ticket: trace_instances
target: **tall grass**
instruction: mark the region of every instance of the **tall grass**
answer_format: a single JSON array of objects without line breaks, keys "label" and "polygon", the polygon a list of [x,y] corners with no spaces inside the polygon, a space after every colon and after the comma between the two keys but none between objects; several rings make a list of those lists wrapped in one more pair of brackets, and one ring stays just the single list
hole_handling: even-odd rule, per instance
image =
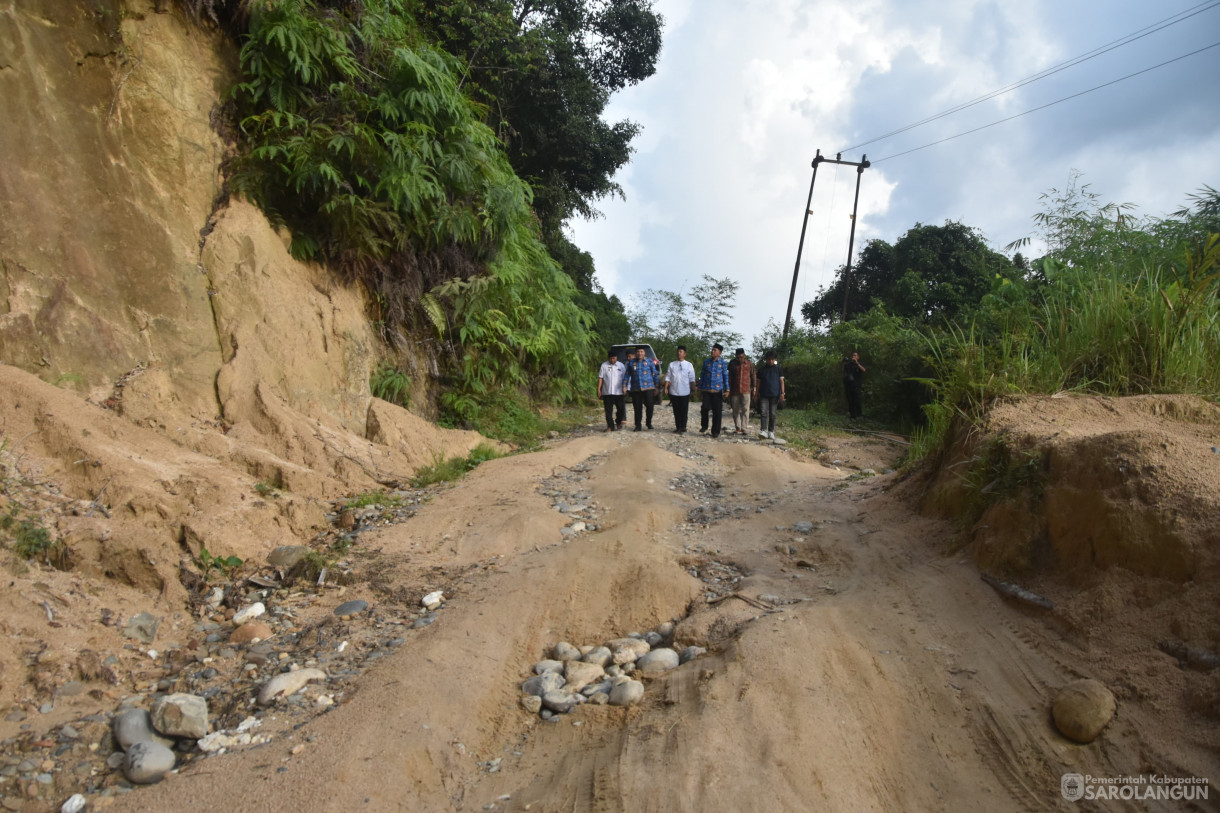
[{"label": "tall grass", "polygon": [[1158,393],[1187,393],[1220,400],[1220,268],[1220,236],[1212,234],[1180,262],[1151,263],[1145,258],[1069,266],[1048,259],[1043,266],[1047,282],[1027,306],[1009,306],[997,314],[978,314],[973,321],[926,335],[935,378],[929,380],[938,399],[925,409],[930,424],[916,444],[923,451],[935,445],[955,415],[970,418],[994,398],[1013,393],[1087,392],[1117,396]]}]

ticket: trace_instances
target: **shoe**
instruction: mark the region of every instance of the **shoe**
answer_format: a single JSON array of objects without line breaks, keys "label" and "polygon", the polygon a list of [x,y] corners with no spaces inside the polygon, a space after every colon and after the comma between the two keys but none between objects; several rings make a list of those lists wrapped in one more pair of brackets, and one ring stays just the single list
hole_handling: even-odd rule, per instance
[{"label": "shoe", "polygon": [[602,431],[606,432],[610,432],[615,430],[612,426],[608,426]]},{"label": "shoe", "polygon": [[682,432],[682,430],[676,429],[671,431],[674,434],[681,434]]},{"label": "shoe", "polygon": [[635,432],[639,432],[643,430],[642,429],[640,426],[635,426],[634,429]]},{"label": "shoe", "polygon": [[707,432],[707,427],[701,427],[699,431],[701,434]]},{"label": "shoe", "polygon": [[649,431],[653,430],[653,427],[651,423],[648,423],[646,427]]}]

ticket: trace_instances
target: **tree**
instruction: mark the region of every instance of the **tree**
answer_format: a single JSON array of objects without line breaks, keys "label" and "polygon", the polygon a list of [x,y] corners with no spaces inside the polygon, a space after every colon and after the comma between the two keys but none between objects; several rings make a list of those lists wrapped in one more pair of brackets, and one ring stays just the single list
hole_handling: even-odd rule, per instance
[{"label": "tree", "polygon": [[621,191],[611,177],[629,160],[638,125],[626,120],[610,124],[600,118],[612,93],[651,76],[661,47],[662,17],[652,9],[652,0],[480,0],[463,2],[412,0],[414,16],[443,48],[466,61],[471,95],[488,107],[488,122],[503,139],[515,171],[534,188],[534,206],[546,232],[573,215],[596,217],[595,201]]},{"label": "tree", "polygon": [[689,359],[700,359],[710,354],[712,344],[718,342],[727,348],[742,342],[742,335],[727,330],[733,308],[732,304],[740,284],[729,278],[716,279],[706,274],[687,296],[664,290],[648,289],[633,299],[633,306],[628,312],[632,341],[649,343],[660,358],[675,359],[677,345],[686,345]]},{"label": "tree", "polygon": [[[1020,278],[1021,273],[1010,259],[990,248],[978,230],[954,221],[947,221],[944,226],[915,225],[892,246],[880,240],[869,241],[862,250],[850,275],[847,314],[848,320],[881,303],[890,314],[926,323],[952,320],[960,313],[976,305],[992,288],[996,278]],[[827,326],[839,320],[842,310],[845,269],[840,268],[834,283],[827,288],[820,289],[816,298],[802,306],[802,314],[812,326]]]}]

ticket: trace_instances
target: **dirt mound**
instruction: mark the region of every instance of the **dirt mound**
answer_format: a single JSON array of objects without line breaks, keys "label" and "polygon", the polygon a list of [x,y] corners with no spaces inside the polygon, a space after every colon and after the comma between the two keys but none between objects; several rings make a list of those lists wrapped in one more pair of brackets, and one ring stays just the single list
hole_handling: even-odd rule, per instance
[{"label": "dirt mound", "polygon": [[[232,427],[202,421],[149,429],[15,368],[0,365],[0,513],[6,521],[0,556],[6,575],[0,631],[13,645],[0,649],[0,708],[18,704],[37,707],[77,675],[77,655],[83,648],[123,652],[122,625],[144,610],[163,618],[184,617],[189,608],[187,586],[197,577],[202,554],[261,563],[275,546],[306,543],[330,527],[334,499],[399,484],[436,455],[462,455],[486,439],[476,433],[441,429],[391,404],[366,398],[372,441],[346,431],[337,422],[300,414],[263,385],[255,389],[266,420],[260,433],[251,423]],[[174,640],[177,622],[163,628],[157,644]],[[43,551],[28,561],[29,551]]]},{"label": "dirt mound", "polygon": [[1089,579],[1095,571],[1118,567],[1136,574],[1182,582],[1220,577],[1220,505],[1214,497],[1220,487],[1220,406],[1189,396],[1144,396],[1118,399],[1097,397],[1055,396],[1006,400],[996,404],[980,426],[961,430],[938,461],[922,505],[929,513],[963,520],[975,559],[986,569],[1009,575],[1048,571],[1079,584]]}]

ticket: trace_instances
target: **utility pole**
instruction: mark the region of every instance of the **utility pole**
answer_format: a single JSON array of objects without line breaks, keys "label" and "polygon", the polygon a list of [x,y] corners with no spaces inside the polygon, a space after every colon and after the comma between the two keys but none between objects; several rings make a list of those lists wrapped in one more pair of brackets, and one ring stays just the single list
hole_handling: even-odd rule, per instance
[{"label": "utility pole", "polygon": [[810,207],[819,163],[829,163],[857,167],[857,180],[855,198],[853,205],[851,234],[849,242],[847,270],[844,281],[845,291],[843,318],[845,318],[847,305],[846,292],[850,277],[851,257],[854,241],[855,227],[861,177],[864,169],[871,166],[864,155],[861,162],[842,161],[840,152],[834,159],[824,158],[818,149],[812,163],[813,170],[795,263],[792,282],[780,346],[786,349],[792,314],[803,247],[807,226],[808,218],[812,213]]}]

